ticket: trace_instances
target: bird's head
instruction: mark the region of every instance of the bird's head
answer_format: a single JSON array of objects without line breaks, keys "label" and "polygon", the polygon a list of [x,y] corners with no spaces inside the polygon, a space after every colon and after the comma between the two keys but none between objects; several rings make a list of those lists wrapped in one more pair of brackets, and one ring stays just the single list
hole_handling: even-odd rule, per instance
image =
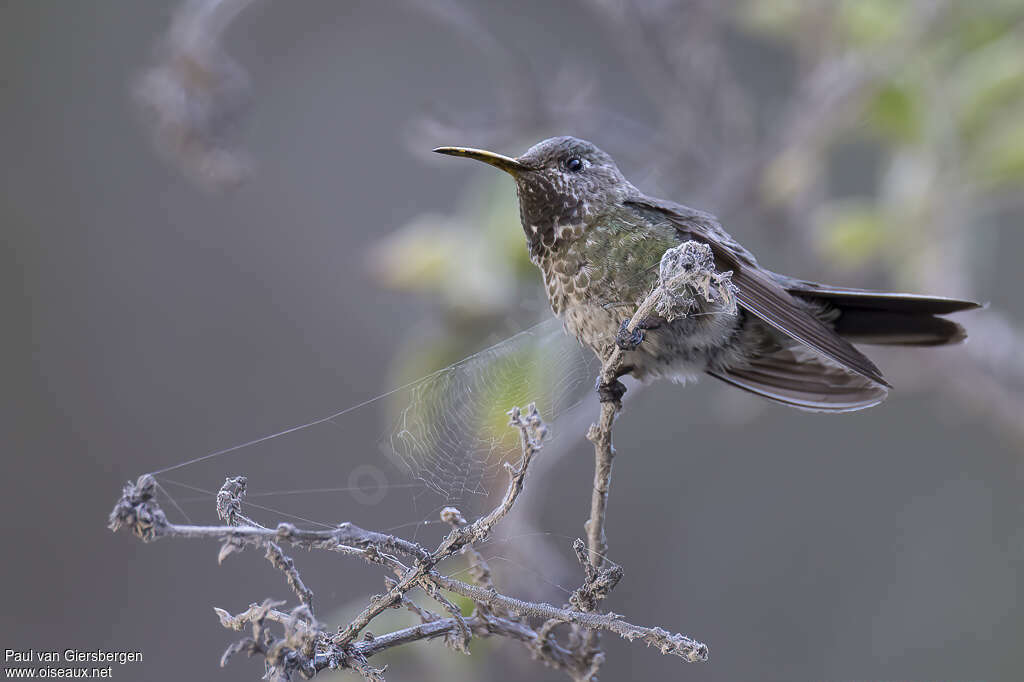
[{"label": "bird's head", "polygon": [[590,219],[610,206],[639,192],[625,179],[610,156],[590,142],[569,136],[549,138],[536,144],[521,156],[514,158],[482,150],[463,147],[438,147],[435,152],[478,160],[510,173],[516,181],[523,229],[532,246],[542,244],[551,245],[562,237],[566,230],[574,230],[589,223]]}]

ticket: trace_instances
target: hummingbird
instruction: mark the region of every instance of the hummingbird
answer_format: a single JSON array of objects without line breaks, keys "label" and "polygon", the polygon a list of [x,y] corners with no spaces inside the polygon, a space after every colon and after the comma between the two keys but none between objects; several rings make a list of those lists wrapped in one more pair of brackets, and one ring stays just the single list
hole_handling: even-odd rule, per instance
[{"label": "hummingbird", "polygon": [[[508,173],[515,179],[521,220],[531,260],[540,269],[551,310],[578,339],[601,357],[613,341],[625,351],[621,374],[641,379],[665,377],[684,383],[705,374],[759,396],[804,410],[831,412],[855,411],[881,403],[892,388],[876,365],[852,344],[934,346],[958,343],[967,338],[963,326],[942,316],[981,306],[968,300],[831,286],[775,273],[761,266],[752,253],[731,237],[713,215],[673,202],[646,196],[626,179],[610,156],[593,144],[569,135],[543,140],[516,158],[469,147],[438,147],[434,152],[478,160]],[[730,273],[736,304],[726,311],[720,301],[700,301],[700,309],[681,316],[651,314],[629,338],[624,338],[625,321],[658,283],[658,264],[667,250],[691,241],[710,249],[716,271]]]}]

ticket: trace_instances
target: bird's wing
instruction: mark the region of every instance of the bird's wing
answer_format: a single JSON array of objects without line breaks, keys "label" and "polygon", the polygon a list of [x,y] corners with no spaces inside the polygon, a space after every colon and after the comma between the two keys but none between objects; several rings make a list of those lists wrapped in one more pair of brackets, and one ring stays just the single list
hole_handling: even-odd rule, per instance
[{"label": "bird's wing", "polygon": [[713,216],[673,203],[640,195],[627,201],[633,208],[659,215],[673,224],[682,239],[707,243],[714,253],[718,269],[733,271],[732,280],[737,288],[737,300],[740,306],[776,329],[857,374],[886,387],[890,386],[874,363],[851,344],[813,315],[765,270],[759,267],[754,257],[727,233]]}]

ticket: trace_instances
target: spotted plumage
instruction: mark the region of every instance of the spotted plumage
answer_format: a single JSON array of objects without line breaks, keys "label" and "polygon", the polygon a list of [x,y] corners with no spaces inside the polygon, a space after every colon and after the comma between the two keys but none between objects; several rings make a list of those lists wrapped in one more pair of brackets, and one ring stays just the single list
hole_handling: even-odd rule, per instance
[{"label": "spotted plumage", "polygon": [[970,301],[840,288],[798,280],[768,271],[709,214],[645,195],[625,179],[610,156],[589,142],[570,137],[557,137],[540,142],[517,159],[469,148],[443,147],[436,152],[478,159],[508,172],[516,179],[521,221],[532,261],[539,267],[553,312],[563,320],[568,330],[600,355],[612,344],[623,320],[629,317],[657,283],[659,261],[666,250],[688,240],[710,246],[717,271],[732,271],[738,305],[736,311],[718,301],[701,300],[699,307],[675,319],[648,318],[643,342],[627,352],[623,371],[641,379],[660,375],[683,381],[705,373],[766,398],[804,409],[845,412],[871,406],[885,399],[889,386],[877,367],[850,342],[933,346],[961,341],[965,336],[962,326],[939,316],[978,306]]}]

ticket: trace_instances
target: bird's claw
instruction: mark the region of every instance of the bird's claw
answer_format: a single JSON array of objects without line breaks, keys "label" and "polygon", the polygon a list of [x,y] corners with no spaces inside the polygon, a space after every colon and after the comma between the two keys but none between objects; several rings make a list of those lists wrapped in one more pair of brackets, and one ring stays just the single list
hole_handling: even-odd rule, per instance
[{"label": "bird's claw", "polygon": [[609,383],[604,383],[599,378],[596,387],[600,402],[604,403],[606,402],[619,403],[626,391],[625,385],[620,381],[616,379]]},{"label": "bird's claw", "polygon": [[636,349],[642,342],[645,336],[643,330],[639,327],[633,330],[629,330],[628,326],[630,321],[627,319],[622,322],[618,331],[616,334],[615,341],[618,348],[624,351],[631,351]]}]

